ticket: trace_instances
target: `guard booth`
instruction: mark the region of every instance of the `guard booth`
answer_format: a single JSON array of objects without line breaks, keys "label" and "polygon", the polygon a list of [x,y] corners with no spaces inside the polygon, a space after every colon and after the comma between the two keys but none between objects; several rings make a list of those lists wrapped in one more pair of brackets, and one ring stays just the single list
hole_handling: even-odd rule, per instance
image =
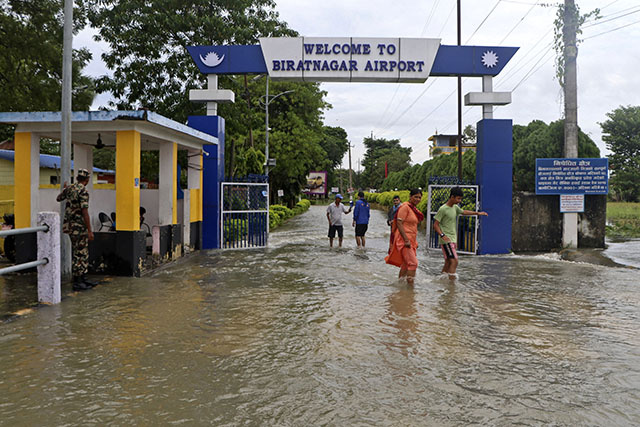
[{"label": "guard booth", "polygon": [[[181,256],[185,251],[200,249],[202,244],[203,180],[203,154],[206,148],[209,157],[215,160],[223,154],[217,137],[146,110],[134,111],[93,111],[72,113],[73,177],[80,168],[87,169],[92,175],[94,149],[115,151],[115,183],[97,183],[92,179],[87,186],[90,196],[89,213],[95,238],[90,244],[90,270],[119,275],[138,276],[150,260],[160,261]],[[20,228],[34,226],[39,211],[59,211],[60,204],[55,200],[60,191],[59,186],[41,186],[39,172],[40,138],[61,139],[61,112],[12,112],[0,114],[0,122],[15,125],[14,200],[15,227]],[[150,188],[140,181],[141,152],[146,150],[159,152],[159,176],[157,188]],[[16,262],[26,262],[36,258],[36,243],[27,237],[16,243]],[[180,188],[180,177],[178,173],[178,153],[185,149],[188,160],[186,189]],[[141,206],[145,212],[142,216]]]}]

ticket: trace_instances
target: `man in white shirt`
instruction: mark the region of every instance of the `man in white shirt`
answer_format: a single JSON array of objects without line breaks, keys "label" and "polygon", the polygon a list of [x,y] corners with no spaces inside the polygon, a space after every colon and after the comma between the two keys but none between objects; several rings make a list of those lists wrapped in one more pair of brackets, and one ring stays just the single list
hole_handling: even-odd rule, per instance
[{"label": "man in white shirt", "polygon": [[336,194],[335,203],[330,204],[327,209],[327,218],[329,222],[329,230],[328,235],[330,243],[330,247],[333,247],[333,240],[337,231],[339,242],[339,247],[342,247],[343,235],[343,230],[342,217],[343,213],[348,215],[352,209],[351,205],[347,210],[346,205],[340,204],[343,198],[341,194]]}]

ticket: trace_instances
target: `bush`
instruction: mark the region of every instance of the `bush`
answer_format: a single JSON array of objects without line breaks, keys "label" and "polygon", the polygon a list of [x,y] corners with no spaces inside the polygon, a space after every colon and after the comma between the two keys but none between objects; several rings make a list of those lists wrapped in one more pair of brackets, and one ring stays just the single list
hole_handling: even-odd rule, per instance
[{"label": "bush", "polygon": [[281,205],[270,205],[269,210],[269,221],[270,229],[273,229],[284,223],[288,219],[292,217],[303,213],[308,210],[312,203],[307,199],[302,199],[295,205],[293,209],[289,209],[288,207]]}]

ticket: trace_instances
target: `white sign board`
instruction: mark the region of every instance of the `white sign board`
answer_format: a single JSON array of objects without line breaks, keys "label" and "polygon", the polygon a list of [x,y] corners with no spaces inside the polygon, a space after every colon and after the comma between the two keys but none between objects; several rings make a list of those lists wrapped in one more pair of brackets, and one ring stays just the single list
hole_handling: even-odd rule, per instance
[{"label": "white sign board", "polygon": [[260,44],[270,78],[276,80],[280,79],[312,81],[359,82],[411,82],[422,83],[427,80],[440,45],[440,39],[412,38],[366,38],[344,37],[277,37],[273,38],[260,38]]},{"label": "white sign board", "polygon": [[280,190],[277,190],[277,193],[278,197],[282,197],[284,196],[284,192],[281,188]]},{"label": "white sign board", "polygon": [[566,195],[562,194],[564,195],[560,195],[560,213],[580,213],[584,212],[584,195],[580,194],[576,194]]},{"label": "white sign board", "polygon": [[331,187],[331,192],[334,193],[339,193],[339,188],[337,187]]}]

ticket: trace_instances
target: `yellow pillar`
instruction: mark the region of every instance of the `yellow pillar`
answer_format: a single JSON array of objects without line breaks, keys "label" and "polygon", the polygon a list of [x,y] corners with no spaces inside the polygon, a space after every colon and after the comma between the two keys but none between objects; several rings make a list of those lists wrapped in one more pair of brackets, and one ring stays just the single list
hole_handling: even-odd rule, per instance
[{"label": "yellow pillar", "polygon": [[202,153],[198,156],[199,164],[199,172],[198,170],[200,181],[200,186],[198,194],[198,221],[203,221],[203,157]]},{"label": "yellow pillar", "polygon": [[[203,177],[202,170],[202,154],[200,154],[192,157],[190,162],[193,168],[189,170],[191,177],[189,184],[190,198],[190,222],[202,221],[202,186],[203,182],[202,177]],[[199,188],[195,188],[195,184],[199,186]]]},{"label": "yellow pillar", "polygon": [[129,231],[140,230],[140,215],[139,211],[140,205],[140,133],[136,131],[131,130],[129,131],[116,131],[116,230]]},{"label": "yellow pillar", "polygon": [[178,224],[178,204],[177,200],[178,184],[177,168],[178,152],[178,145],[174,141],[173,145],[172,156],[172,216],[172,224]]},{"label": "yellow pillar", "polygon": [[37,193],[39,188],[39,143],[31,132],[15,132],[14,182],[14,202],[15,228],[26,228],[32,226],[32,220],[38,212],[32,212],[38,209]]}]

